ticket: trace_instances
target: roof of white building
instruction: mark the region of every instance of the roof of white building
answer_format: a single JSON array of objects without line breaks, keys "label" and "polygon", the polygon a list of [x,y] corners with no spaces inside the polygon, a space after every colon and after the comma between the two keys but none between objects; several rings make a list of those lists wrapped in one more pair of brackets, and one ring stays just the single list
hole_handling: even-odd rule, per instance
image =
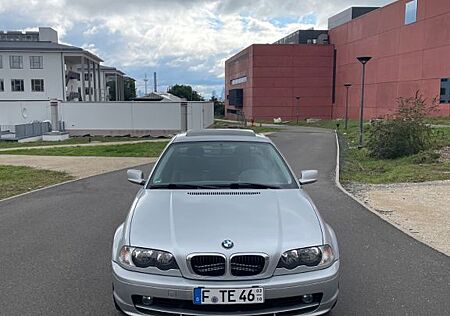
[{"label": "roof of white building", "polygon": [[118,69],[114,67],[101,65],[100,68],[101,71],[105,73],[118,74],[123,76],[125,73]]},{"label": "roof of white building", "polygon": [[83,53],[87,55],[91,58],[97,61],[102,62],[103,60],[97,56],[93,54],[88,51],[78,47],[51,42],[39,41],[0,41],[0,51],[26,51],[49,52],[55,52],[78,53]]}]

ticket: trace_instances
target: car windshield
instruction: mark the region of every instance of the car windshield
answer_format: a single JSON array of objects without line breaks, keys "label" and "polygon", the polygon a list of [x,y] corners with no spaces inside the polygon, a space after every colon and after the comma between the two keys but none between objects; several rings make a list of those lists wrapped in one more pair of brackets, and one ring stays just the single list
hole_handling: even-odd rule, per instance
[{"label": "car windshield", "polygon": [[187,142],[171,144],[165,152],[153,172],[148,185],[149,189],[200,189],[204,188],[211,189],[227,188],[236,189],[244,188],[265,189],[281,189],[298,188],[297,184],[285,162],[272,144],[260,142],[207,141],[205,142]]}]

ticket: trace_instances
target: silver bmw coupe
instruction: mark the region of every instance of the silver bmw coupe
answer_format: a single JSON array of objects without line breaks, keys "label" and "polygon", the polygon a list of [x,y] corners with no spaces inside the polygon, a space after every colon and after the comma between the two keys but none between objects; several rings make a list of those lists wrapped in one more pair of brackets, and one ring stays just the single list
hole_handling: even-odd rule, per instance
[{"label": "silver bmw coupe", "polygon": [[135,199],[124,223],[118,227],[114,237],[112,253],[113,297],[116,309],[128,315],[324,315],[336,305],[339,289],[339,253],[335,232],[323,219],[302,186],[317,181],[317,170],[302,171],[300,180],[296,178],[285,160],[270,139],[249,130],[204,130],[189,132],[175,136],[168,145],[154,167],[148,179],[138,170],[128,170],[128,180],[142,186]]}]

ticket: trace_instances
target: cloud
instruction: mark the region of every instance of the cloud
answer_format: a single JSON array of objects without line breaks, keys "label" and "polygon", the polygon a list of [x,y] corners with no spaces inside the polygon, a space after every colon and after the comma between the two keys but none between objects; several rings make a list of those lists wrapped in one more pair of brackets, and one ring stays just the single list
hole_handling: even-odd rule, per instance
[{"label": "cloud", "polygon": [[[233,54],[254,43],[270,43],[298,29],[311,27],[320,28],[326,27],[328,17],[354,4],[354,0],[174,0],[76,0],[18,0],[12,1],[0,0],[0,19],[5,27],[17,29],[36,28],[40,26],[51,26],[58,30],[60,38],[63,42],[86,48],[97,54],[108,64],[122,69],[138,79],[137,86],[143,88],[144,73],[158,72],[162,86],[183,83],[196,85],[200,91],[205,92],[215,90],[220,93],[223,82],[224,61]],[[365,5],[385,5],[393,0],[365,0]]]}]

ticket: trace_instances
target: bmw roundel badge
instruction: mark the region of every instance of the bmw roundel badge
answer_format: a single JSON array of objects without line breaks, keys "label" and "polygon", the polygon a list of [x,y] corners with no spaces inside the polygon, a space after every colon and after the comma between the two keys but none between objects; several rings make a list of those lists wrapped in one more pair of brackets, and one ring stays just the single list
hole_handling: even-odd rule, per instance
[{"label": "bmw roundel badge", "polygon": [[226,241],[225,239],[222,243],[222,245],[225,249],[229,249],[233,248],[234,244],[233,241],[232,241],[228,239]]}]

